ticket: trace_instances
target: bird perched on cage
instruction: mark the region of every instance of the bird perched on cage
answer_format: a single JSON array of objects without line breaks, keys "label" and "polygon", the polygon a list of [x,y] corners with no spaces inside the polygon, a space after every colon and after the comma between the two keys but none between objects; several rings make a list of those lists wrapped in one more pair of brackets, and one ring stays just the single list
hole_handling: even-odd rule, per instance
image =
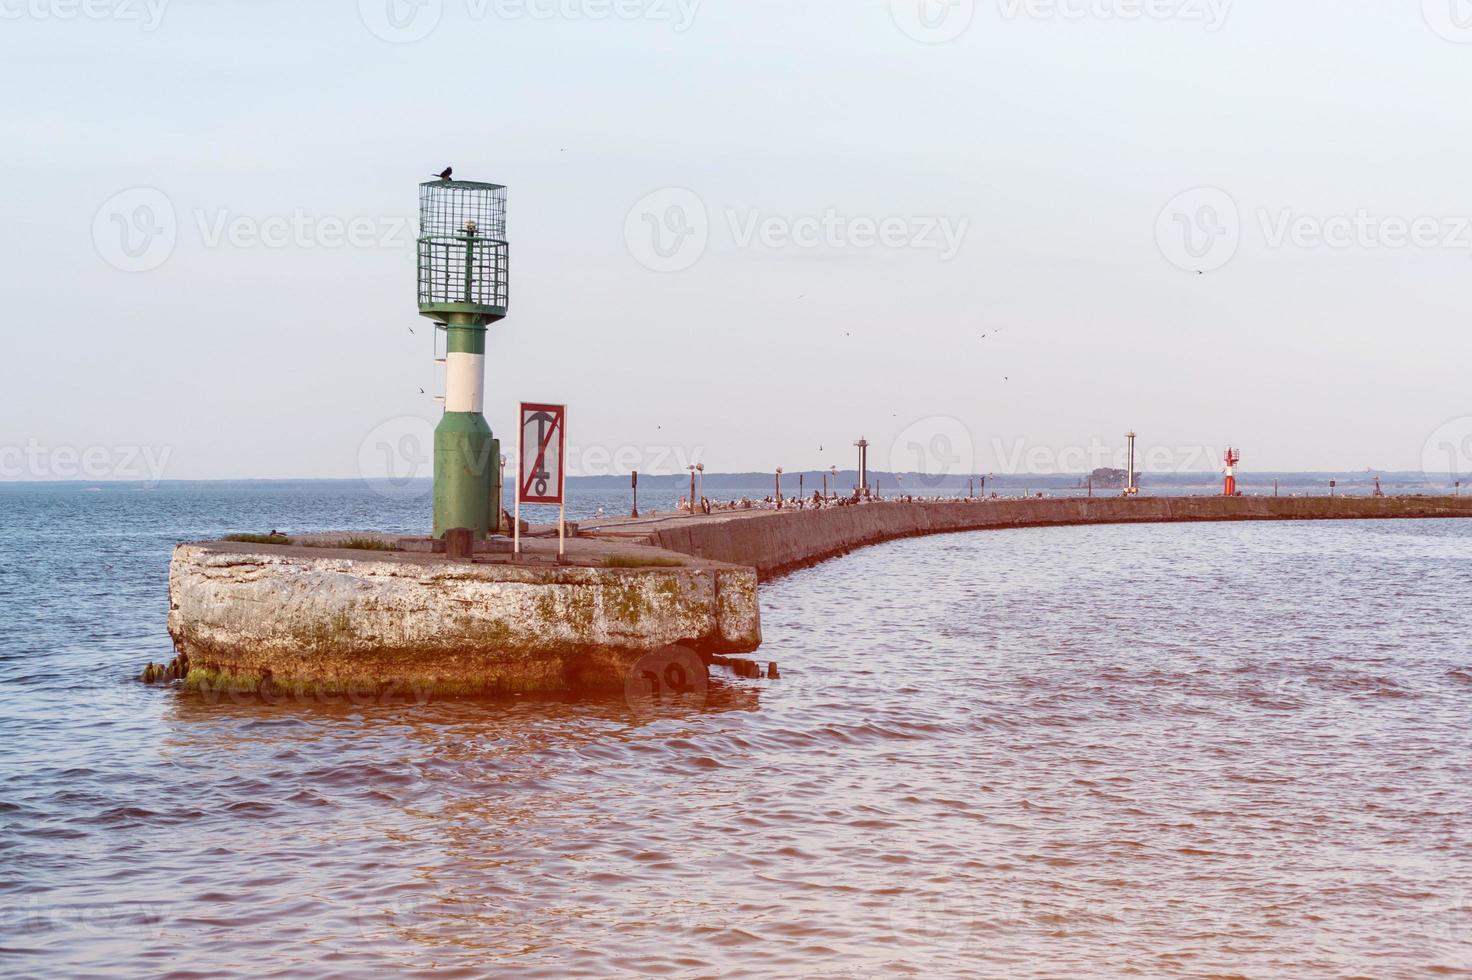
[{"label": "bird perched on cage", "polygon": [[446,181],[450,180],[453,173],[453,168],[448,166],[443,171],[436,175],[441,181]]}]

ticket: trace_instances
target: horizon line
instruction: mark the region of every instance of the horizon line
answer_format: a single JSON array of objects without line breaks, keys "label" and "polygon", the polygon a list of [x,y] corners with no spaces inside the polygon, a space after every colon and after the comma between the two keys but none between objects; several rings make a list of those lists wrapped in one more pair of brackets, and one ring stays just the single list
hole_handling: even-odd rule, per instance
[{"label": "horizon line", "polygon": [[[322,477],[316,476],[273,476],[269,477],[183,477],[156,479],[0,479],[0,487],[25,486],[59,486],[150,485],[217,483],[349,483],[370,484],[392,481],[396,483],[433,485],[431,475],[402,478],[383,476]],[[1404,478],[1424,481],[1472,479],[1472,474],[1431,474],[1421,470],[1364,469],[1360,470],[1259,470],[1254,473],[1238,474],[1238,483],[1276,477],[1369,478]],[[869,470],[869,478],[888,477],[948,481],[963,485],[982,474],[934,474],[921,471],[895,471]],[[989,480],[1037,479],[1050,480],[1073,479],[1084,481],[1090,476],[1090,472],[1012,473],[989,471],[983,475]],[[1166,478],[1176,480],[1201,479],[1215,481],[1221,478],[1221,471],[1162,471],[1136,470],[1139,477]],[[740,471],[706,472],[703,479],[742,478],[772,479],[773,471],[748,470]],[[630,473],[567,475],[567,482],[586,481],[631,480]],[[688,470],[665,473],[640,473],[643,479],[688,479]],[[783,476],[794,477],[800,474],[828,475],[830,470],[816,468],[785,470]],[[841,470],[837,473],[857,475],[858,470]]]}]

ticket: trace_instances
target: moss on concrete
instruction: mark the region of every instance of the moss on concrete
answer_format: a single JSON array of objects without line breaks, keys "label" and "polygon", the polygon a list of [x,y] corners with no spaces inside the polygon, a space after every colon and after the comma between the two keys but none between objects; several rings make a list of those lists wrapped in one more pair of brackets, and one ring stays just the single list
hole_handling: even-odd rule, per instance
[{"label": "moss on concrete", "polygon": [[300,543],[308,547],[327,549],[355,550],[388,552],[396,552],[400,550],[396,544],[376,538],[355,536],[337,540],[306,540]]},{"label": "moss on concrete", "polygon": [[289,546],[295,543],[294,539],[283,534],[234,533],[225,535],[222,540],[229,542]]},{"label": "moss on concrete", "polygon": [[686,563],[682,560],[665,557],[618,554],[605,557],[602,563],[604,567],[613,568],[652,568],[685,567]]}]

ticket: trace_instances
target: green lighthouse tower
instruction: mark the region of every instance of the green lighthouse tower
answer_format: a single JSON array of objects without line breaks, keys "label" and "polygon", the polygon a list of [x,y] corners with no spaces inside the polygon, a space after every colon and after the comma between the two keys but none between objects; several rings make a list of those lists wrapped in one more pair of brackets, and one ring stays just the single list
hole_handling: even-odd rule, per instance
[{"label": "green lighthouse tower", "polygon": [[499,469],[500,447],[483,415],[487,326],[507,316],[509,277],[509,247],[505,237],[506,187],[495,184],[442,179],[420,184],[420,225],[417,246],[418,309],[446,333],[445,413],[434,434],[433,537],[440,538],[451,528],[469,528],[479,541],[499,525],[501,511]]}]

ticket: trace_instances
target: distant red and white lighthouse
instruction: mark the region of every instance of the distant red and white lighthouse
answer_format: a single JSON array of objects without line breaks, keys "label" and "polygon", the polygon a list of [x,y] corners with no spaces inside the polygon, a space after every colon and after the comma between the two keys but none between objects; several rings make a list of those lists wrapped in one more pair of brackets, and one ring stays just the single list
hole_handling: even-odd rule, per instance
[{"label": "distant red and white lighthouse", "polygon": [[1228,497],[1232,497],[1237,495],[1235,468],[1240,459],[1240,454],[1237,450],[1229,448],[1224,456],[1226,467],[1225,472],[1224,495]]}]

